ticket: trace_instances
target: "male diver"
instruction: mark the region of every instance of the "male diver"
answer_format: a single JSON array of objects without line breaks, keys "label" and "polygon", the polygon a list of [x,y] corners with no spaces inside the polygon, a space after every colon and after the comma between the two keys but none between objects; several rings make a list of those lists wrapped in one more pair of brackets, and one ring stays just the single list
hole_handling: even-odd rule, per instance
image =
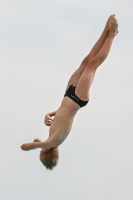
[{"label": "male diver", "polygon": [[[61,145],[68,135],[71,129],[75,115],[79,109],[87,105],[89,101],[90,97],[90,88],[92,84],[96,70],[101,63],[105,60],[108,55],[113,42],[114,38],[118,32],[118,22],[116,18],[115,14],[110,16],[100,37],[88,55],[85,57],[80,66],[74,73],[71,77],[68,83],[66,88],[66,92],[60,106],[57,111],[49,113],[45,116],[44,122],[46,126],[50,126],[48,139],[42,143],[39,139],[34,139],[33,143],[26,143],[21,146],[22,150],[26,150],[26,151],[38,148],[41,148],[40,155],[40,159],[43,164],[46,168],[51,170],[58,164],[59,156],[58,148],[60,144]],[[51,118],[54,116],[54,119]]]}]

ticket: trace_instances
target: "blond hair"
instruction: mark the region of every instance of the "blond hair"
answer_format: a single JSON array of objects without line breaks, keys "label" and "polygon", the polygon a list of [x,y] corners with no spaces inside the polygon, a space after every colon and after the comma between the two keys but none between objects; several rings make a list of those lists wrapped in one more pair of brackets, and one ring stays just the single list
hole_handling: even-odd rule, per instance
[{"label": "blond hair", "polygon": [[57,166],[59,158],[59,155],[58,148],[53,148],[48,151],[46,152],[41,152],[40,155],[40,160],[44,166],[45,166],[47,170],[53,170],[55,166]]}]

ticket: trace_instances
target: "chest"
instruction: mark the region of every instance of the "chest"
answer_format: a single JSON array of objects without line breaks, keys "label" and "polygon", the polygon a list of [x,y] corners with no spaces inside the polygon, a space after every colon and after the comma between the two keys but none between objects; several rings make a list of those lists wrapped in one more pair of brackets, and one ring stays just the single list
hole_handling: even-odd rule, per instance
[{"label": "chest", "polygon": [[70,131],[72,127],[73,121],[74,118],[70,116],[66,116],[62,115],[63,116],[58,115],[60,116],[57,115],[57,117],[56,115],[50,127],[50,130],[49,135],[56,134],[59,136],[59,135],[62,136],[68,135],[68,134]]}]

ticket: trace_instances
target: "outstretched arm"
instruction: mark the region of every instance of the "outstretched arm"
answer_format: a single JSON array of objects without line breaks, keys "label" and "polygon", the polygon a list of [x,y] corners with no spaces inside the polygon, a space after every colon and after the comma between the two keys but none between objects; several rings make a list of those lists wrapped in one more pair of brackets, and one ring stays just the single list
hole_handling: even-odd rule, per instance
[{"label": "outstretched arm", "polygon": [[45,142],[41,142],[41,140],[37,139],[33,139],[35,140],[31,143],[26,143],[21,145],[21,149],[26,151],[33,150],[38,148],[47,149],[53,148],[58,146],[58,141],[56,140],[52,137],[48,138]]},{"label": "outstretched arm", "polygon": [[51,117],[55,116],[56,112],[57,111],[52,111],[54,112],[51,112],[47,114],[46,115],[44,119],[44,122],[46,126],[50,126],[53,120]]},{"label": "outstretched arm", "polygon": [[52,142],[51,144],[46,142],[33,142],[31,143],[26,143],[22,145],[21,144],[21,149],[26,151],[33,150],[38,148],[47,149],[53,148]]}]

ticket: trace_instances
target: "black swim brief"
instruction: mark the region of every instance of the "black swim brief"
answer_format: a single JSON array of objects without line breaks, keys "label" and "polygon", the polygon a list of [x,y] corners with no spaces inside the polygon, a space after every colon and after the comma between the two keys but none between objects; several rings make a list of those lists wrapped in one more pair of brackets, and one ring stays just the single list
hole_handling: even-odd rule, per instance
[{"label": "black swim brief", "polygon": [[64,97],[66,96],[73,100],[75,102],[81,107],[83,107],[87,104],[89,100],[88,101],[84,101],[77,97],[75,93],[75,90],[76,86],[74,85],[70,85],[65,94]]}]

